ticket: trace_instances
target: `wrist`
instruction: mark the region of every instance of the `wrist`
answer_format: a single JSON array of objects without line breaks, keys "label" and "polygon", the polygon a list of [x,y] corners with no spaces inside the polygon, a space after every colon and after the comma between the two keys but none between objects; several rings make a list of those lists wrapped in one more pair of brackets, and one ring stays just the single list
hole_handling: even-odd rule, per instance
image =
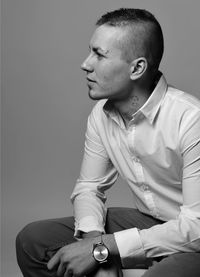
[{"label": "wrist", "polygon": [[107,247],[109,250],[109,254],[110,252],[111,256],[115,257],[120,256],[119,253],[119,252],[115,239],[113,234],[103,234],[102,237],[102,239],[104,243]]},{"label": "wrist", "polygon": [[93,256],[95,260],[98,264],[102,264],[107,263],[110,259],[110,254],[108,248],[104,243],[103,240],[102,235],[99,237],[98,235],[97,240],[95,237],[95,243],[93,245],[93,252],[92,250]]},{"label": "wrist", "polygon": [[115,238],[113,234],[102,234],[95,237],[91,238],[93,242],[93,248],[92,252],[93,256],[97,263],[105,265],[108,264],[112,264],[113,262],[121,266],[121,260],[118,248],[116,243]]},{"label": "wrist", "polygon": [[115,238],[113,234],[103,234],[102,237],[102,239],[104,243],[108,249],[110,257],[110,261],[112,261],[117,264],[121,267],[122,266],[121,263],[121,259],[117,244],[115,240]]}]

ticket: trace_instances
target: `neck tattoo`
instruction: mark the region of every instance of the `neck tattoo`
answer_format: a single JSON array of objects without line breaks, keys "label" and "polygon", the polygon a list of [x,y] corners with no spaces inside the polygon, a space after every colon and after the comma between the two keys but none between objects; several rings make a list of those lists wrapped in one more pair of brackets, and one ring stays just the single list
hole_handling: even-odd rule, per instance
[{"label": "neck tattoo", "polygon": [[139,101],[139,97],[135,95],[135,96],[132,97],[131,105],[134,107],[136,107],[138,105]]}]

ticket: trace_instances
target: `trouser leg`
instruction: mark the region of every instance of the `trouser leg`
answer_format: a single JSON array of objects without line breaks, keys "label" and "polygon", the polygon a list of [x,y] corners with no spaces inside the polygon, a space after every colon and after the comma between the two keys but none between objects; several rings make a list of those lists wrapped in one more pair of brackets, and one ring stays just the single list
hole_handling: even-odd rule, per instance
[{"label": "trouser leg", "polygon": [[175,254],[165,258],[161,261],[152,266],[143,276],[144,277],[195,277],[199,277],[200,275],[200,253],[178,253],[180,254]]},{"label": "trouser leg", "polygon": [[154,218],[148,215],[146,215],[133,208],[128,208],[114,207],[108,209],[106,223],[105,230],[106,228],[106,233],[112,233],[123,230],[136,227],[136,228],[141,229],[146,229],[158,224],[162,224],[164,222],[162,221]]},{"label": "trouser leg", "polygon": [[[74,221],[73,217],[68,217],[66,218],[53,219],[35,222],[28,225],[19,233],[16,240],[17,260],[22,272],[25,277],[51,277],[56,276],[56,271],[47,271],[47,263],[52,256],[62,247],[67,244],[71,243],[75,241],[73,237],[74,231]],[[134,227],[141,228],[139,229],[148,228],[161,222],[149,216],[147,217],[136,210],[131,208],[109,208],[108,210],[105,229],[107,233],[111,233],[122,230]]]},{"label": "trouser leg", "polygon": [[47,264],[50,258],[62,247],[67,244],[74,242],[76,240],[73,238],[74,228],[74,221],[73,217],[67,217],[69,218],[64,218],[48,220],[34,222],[27,225],[18,235],[16,239],[16,246],[17,260],[20,268],[22,272],[25,277],[56,277],[56,271],[49,271],[47,268]]}]

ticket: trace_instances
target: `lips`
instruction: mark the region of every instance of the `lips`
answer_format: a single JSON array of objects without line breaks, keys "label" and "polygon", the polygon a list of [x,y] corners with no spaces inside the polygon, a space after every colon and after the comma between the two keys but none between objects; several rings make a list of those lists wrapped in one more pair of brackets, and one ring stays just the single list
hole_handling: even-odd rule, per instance
[{"label": "lips", "polygon": [[96,81],[92,79],[87,77],[88,78],[86,78],[88,82],[92,82],[95,83]]}]

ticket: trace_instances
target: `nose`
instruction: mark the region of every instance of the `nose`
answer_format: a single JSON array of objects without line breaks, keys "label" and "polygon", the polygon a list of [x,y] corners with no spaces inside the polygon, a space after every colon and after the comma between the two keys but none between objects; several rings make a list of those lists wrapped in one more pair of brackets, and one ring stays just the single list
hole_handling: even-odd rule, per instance
[{"label": "nose", "polygon": [[91,59],[90,54],[84,61],[81,65],[81,69],[84,71],[88,72],[92,72],[93,71],[92,62],[91,64]]}]

